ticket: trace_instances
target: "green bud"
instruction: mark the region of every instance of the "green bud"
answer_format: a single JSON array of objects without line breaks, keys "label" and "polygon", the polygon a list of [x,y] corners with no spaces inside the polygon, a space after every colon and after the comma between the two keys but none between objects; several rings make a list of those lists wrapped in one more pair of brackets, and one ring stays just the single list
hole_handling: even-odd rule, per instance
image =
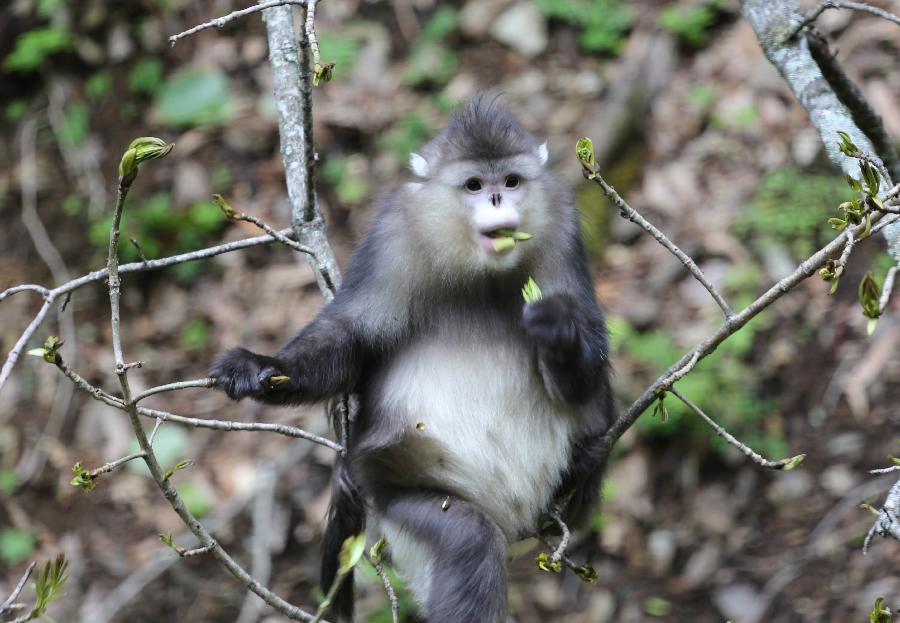
[{"label": "green bud", "polygon": [[539,569],[548,572],[557,573],[561,571],[562,566],[560,562],[553,562],[547,553],[543,552],[537,556],[536,563]]},{"label": "green bud", "polygon": [[238,214],[230,205],[224,198],[221,194],[213,194],[212,196],[214,201],[219,208],[223,213],[226,218],[233,220],[237,218]]},{"label": "green bud", "polygon": [[120,187],[127,188],[133,182],[138,172],[138,165],[147,160],[163,158],[174,148],[174,144],[168,144],[161,139],[154,137],[139,137],[132,141],[120,160],[119,173]]},{"label": "green bud", "polygon": [[333,77],[333,70],[335,66],[335,62],[329,62],[324,64],[316,63],[314,66],[313,82],[314,86],[318,86],[322,83],[331,81]]},{"label": "green bud", "polygon": [[805,458],[806,454],[800,454],[793,457],[786,459],[782,461],[781,471],[789,471],[797,467]]}]

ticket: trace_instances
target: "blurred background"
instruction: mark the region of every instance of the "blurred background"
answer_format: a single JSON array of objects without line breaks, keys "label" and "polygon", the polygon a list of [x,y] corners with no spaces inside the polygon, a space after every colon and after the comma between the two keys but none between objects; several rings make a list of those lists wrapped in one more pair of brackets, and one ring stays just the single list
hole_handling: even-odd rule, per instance
[{"label": "blurred background", "polygon": [[[338,260],[344,266],[370,219],[373,199],[403,179],[408,155],[439,129],[456,103],[481,88],[498,92],[531,131],[549,141],[552,166],[573,181],[599,296],[609,314],[619,403],[624,410],[664,369],[721,323],[720,311],[672,255],[614,211],[594,186],[582,180],[573,145],[580,135],[593,138],[605,175],[629,201],[692,256],[739,309],[834,235],[826,221],[851,193],[776,70],[766,61],[735,0],[466,0],[327,0],[318,7],[317,28],[323,61],[335,61],[334,81],[315,89],[315,138],[319,156],[318,193]],[[579,562],[589,555],[600,576],[596,586],[537,570],[534,543],[519,547],[509,599],[520,622],[744,621],[767,606],[767,621],[864,621],[876,596],[900,606],[899,544],[882,540],[863,558],[860,543],[874,518],[858,504],[879,504],[892,480],[866,474],[896,451],[900,324],[894,306],[868,338],[855,287],[867,270],[881,278],[891,263],[879,238],[857,247],[838,292],[813,277],[721,346],[678,387],[738,437],[773,460],[806,452],[806,461],[791,473],[764,471],[738,454],[670,397],[667,422],[646,413],[619,443],[604,488],[605,501],[570,553]],[[133,137],[153,134],[178,145],[166,159],[144,165],[129,198],[122,231],[151,259],[257,234],[252,225],[227,222],[210,200],[212,192],[278,228],[289,224],[264,26],[258,14],[170,45],[166,37],[245,5],[231,0],[10,0],[0,10],[0,286],[61,283],[104,265],[119,157]],[[210,557],[178,558],[156,535],[171,532],[185,548],[194,544],[151,480],[135,463],[100,480],[89,495],[68,484],[76,461],[93,468],[137,449],[126,416],[88,398],[37,357],[23,357],[0,394],[0,596],[6,597],[27,564],[64,552],[72,564],[66,594],[49,612],[60,622],[282,621],[256,604]],[[317,563],[332,451],[267,433],[225,433],[165,424],[155,442],[164,466],[189,457],[197,463],[173,478],[181,494],[227,549],[287,599],[310,608],[318,601]],[[146,362],[130,376],[137,388],[202,376],[216,353],[236,345],[271,353],[323,305],[311,272],[284,247],[272,245],[124,278],[123,331],[126,359]],[[817,21],[851,76],[882,115],[891,136],[900,138],[900,31],[891,23],[846,11],[828,11]],[[97,283],[76,291],[62,313],[58,305],[28,347],[62,334],[64,359],[90,381],[116,393],[105,285]],[[147,404],[186,416],[287,423],[325,433],[323,408],[281,409],[230,403],[213,390],[193,390],[153,397]],[[37,294],[22,293],[0,303],[0,346],[7,353],[40,306]],[[391,621],[387,600],[375,573],[365,568],[358,575],[360,620]],[[136,246],[123,239],[123,260],[140,259]],[[872,2],[896,13],[898,2]]]}]

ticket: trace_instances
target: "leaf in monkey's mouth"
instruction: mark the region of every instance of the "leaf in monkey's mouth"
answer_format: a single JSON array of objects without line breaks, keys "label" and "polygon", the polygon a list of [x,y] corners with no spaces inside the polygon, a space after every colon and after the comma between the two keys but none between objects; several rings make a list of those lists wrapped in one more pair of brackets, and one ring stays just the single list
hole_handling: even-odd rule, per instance
[{"label": "leaf in monkey's mouth", "polygon": [[499,229],[483,232],[483,235],[491,239],[493,248],[496,253],[504,253],[512,249],[517,242],[523,242],[531,239],[532,235],[525,232],[518,231],[510,228],[499,228]]}]

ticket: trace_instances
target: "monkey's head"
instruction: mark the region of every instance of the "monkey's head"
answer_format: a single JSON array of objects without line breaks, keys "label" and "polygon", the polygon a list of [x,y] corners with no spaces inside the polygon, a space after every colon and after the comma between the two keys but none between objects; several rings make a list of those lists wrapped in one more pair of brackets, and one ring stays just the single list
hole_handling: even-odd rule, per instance
[{"label": "monkey's head", "polygon": [[[412,186],[417,202],[407,208],[417,237],[433,245],[431,251],[445,267],[457,271],[491,272],[508,270],[521,265],[541,246],[548,244],[552,218],[548,212],[546,175],[547,147],[522,128],[508,110],[495,99],[476,95],[452,115],[445,130],[410,157],[410,168],[418,179]],[[524,234],[531,234],[534,240],[522,241]]]}]

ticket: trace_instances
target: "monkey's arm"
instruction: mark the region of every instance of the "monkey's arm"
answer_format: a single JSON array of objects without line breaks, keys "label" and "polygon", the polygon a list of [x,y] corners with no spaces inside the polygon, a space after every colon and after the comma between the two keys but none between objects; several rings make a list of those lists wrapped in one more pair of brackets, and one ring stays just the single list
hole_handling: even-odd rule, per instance
[{"label": "monkey's arm", "polygon": [[555,400],[573,406],[581,405],[594,396],[608,374],[607,344],[604,331],[602,314],[591,300],[571,294],[559,293],[527,305],[523,309],[523,327],[535,346],[538,367],[548,393]]},{"label": "monkey's arm", "polygon": [[327,308],[274,356],[257,354],[243,348],[232,349],[222,354],[211,367],[210,374],[230,398],[237,400],[247,397],[270,404],[294,404],[304,402],[315,402],[351,389],[357,381],[365,359],[365,352],[350,320]]}]

